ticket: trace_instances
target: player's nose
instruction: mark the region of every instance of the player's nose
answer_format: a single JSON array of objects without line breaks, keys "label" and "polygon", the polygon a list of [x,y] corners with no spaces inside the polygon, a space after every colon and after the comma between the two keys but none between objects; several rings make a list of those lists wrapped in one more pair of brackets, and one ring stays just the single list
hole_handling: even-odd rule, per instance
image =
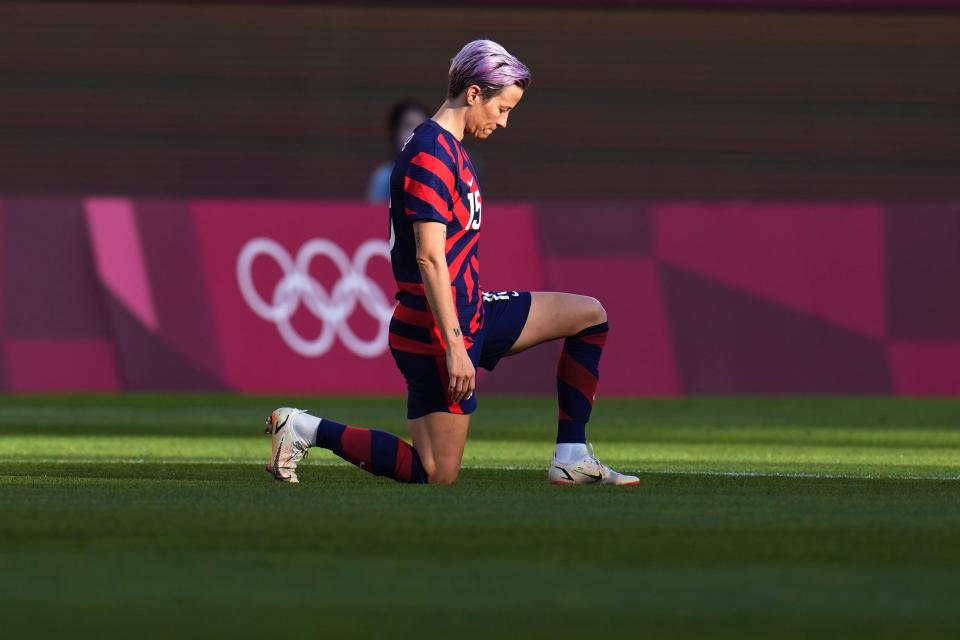
[{"label": "player's nose", "polygon": [[505,128],[507,127],[507,122],[509,114],[508,113],[504,113],[497,121],[498,126]]}]

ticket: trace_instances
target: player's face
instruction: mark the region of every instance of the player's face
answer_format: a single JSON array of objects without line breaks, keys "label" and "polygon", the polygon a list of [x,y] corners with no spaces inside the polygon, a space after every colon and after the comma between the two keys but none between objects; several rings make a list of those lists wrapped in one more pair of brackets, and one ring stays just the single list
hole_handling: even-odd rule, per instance
[{"label": "player's face", "polygon": [[499,127],[506,128],[509,115],[519,102],[524,91],[515,85],[510,85],[485,102],[478,96],[468,107],[465,130],[477,139],[484,139],[488,137]]}]

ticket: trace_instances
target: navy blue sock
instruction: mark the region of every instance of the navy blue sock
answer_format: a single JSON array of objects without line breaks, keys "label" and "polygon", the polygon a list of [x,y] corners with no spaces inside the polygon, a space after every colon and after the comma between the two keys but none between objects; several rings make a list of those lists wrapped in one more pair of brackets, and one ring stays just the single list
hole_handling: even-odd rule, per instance
[{"label": "navy blue sock", "polygon": [[585,329],[573,336],[566,338],[557,368],[558,420],[557,443],[586,443],[586,425],[591,415],[599,374],[599,363],[608,333],[608,323],[605,322]]},{"label": "navy blue sock", "polygon": [[414,448],[393,434],[378,430],[354,427],[323,418],[319,424],[317,434],[317,445],[330,450],[345,460],[374,475],[388,477],[402,483],[426,483],[428,479],[418,454]]}]

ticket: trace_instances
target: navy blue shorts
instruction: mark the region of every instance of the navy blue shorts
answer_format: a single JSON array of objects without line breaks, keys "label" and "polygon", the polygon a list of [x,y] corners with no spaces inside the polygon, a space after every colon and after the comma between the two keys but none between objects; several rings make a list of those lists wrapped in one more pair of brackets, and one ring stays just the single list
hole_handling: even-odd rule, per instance
[{"label": "navy blue shorts", "polygon": [[[531,294],[527,292],[506,291],[497,293],[483,292],[483,326],[473,337],[474,341],[468,352],[475,368],[481,367],[491,371],[518,339],[526,322],[531,304]],[[408,389],[407,416],[411,420],[435,412],[471,414],[477,408],[477,390],[473,396],[458,403],[451,403],[447,392],[449,380],[445,355],[438,356],[417,354],[391,349],[394,358],[407,383]]]}]

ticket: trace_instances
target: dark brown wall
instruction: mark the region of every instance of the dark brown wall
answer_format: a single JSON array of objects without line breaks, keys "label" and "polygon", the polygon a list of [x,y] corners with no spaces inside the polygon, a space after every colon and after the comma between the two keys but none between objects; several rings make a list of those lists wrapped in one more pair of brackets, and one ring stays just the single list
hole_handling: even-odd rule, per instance
[{"label": "dark brown wall", "polygon": [[33,195],[107,193],[186,196],[360,197],[370,171],[386,154],[383,114],[394,99],[409,95],[436,106],[443,98],[447,61],[465,41],[479,36],[498,39],[533,68],[534,84],[505,131],[473,149],[481,158],[485,192],[495,199],[729,200],[828,200],[943,201],[960,197],[960,13],[611,9],[406,8],[315,6],[222,6],[24,3],[0,5],[0,193]]}]

